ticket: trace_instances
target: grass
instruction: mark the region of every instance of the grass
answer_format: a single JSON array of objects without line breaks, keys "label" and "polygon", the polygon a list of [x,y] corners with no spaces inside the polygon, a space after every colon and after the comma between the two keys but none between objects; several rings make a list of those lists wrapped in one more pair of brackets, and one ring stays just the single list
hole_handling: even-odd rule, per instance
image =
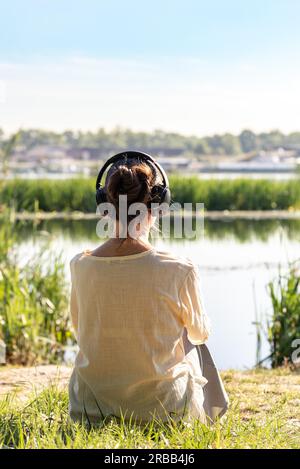
[{"label": "grass", "polygon": [[[204,203],[207,210],[283,210],[300,208],[300,187],[299,180],[278,181],[263,179],[252,179],[218,180],[214,179],[208,180],[201,180],[196,176],[182,177],[178,175],[171,175],[170,180],[173,201],[181,203]],[[28,211],[33,212],[39,210],[47,212],[56,211],[60,212],[67,211],[80,211],[86,213],[95,213],[95,183],[94,179],[75,178],[66,180],[27,180],[17,179],[0,181],[0,203],[9,207],[14,206],[15,211]]]},{"label": "grass", "polygon": [[152,449],[171,448],[187,449],[192,448],[300,448],[299,434],[300,424],[300,401],[299,397],[300,375],[286,369],[241,372],[231,371],[223,372],[223,379],[231,400],[231,406],[223,422],[218,422],[212,427],[208,427],[195,420],[190,424],[176,423],[167,425],[151,422],[143,428],[132,423],[119,422],[112,418],[96,427],[89,428],[85,425],[71,422],[68,417],[68,397],[66,389],[54,383],[46,388],[40,393],[27,399],[27,401],[19,400],[17,395],[10,394],[0,402],[0,447],[5,448],[144,448]]}]

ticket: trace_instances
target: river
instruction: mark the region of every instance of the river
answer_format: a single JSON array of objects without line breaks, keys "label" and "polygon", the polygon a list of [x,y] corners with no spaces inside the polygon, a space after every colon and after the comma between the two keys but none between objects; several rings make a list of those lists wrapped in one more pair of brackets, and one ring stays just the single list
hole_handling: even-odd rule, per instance
[{"label": "river", "polygon": [[[255,221],[248,220],[220,221],[206,220],[204,224],[204,236],[198,239],[154,239],[155,248],[170,251],[178,255],[190,257],[199,267],[204,302],[212,323],[212,333],[208,343],[212,351],[218,366],[222,369],[243,369],[252,367],[256,364],[257,341],[255,321],[260,321],[266,330],[266,321],[271,312],[271,306],[267,288],[267,283],[278,275],[278,265],[287,266],[287,262],[300,257],[299,243],[300,239],[300,220],[275,220]],[[61,252],[66,264],[66,275],[69,276],[68,264],[71,258],[77,253],[87,248],[93,248],[101,242],[96,236],[96,221],[70,221],[53,220],[41,222],[33,231],[33,225],[27,222],[19,226],[20,249],[25,259],[35,252],[46,239],[56,252]],[[262,359],[269,354],[269,345],[263,333],[260,355]]]}]

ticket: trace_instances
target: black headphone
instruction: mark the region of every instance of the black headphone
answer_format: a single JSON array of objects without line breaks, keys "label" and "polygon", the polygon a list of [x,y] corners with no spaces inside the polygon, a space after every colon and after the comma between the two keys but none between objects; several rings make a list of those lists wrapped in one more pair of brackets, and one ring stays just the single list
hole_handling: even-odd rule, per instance
[{"label": "black headphone", "polygon": [[108,159],[100,170],[96,182],[96,201],[97,205],[107,202],[107,197],[105,188],[105,184],[103,188],[101,182],[102,178],[107,168],[112,165],[121,160],[124,160],[124,164],[126,165],[127,160],[141,160],[146,162],[152,169],[155,175],[157,174],[157,170],[159,171],[162,177],[162,184],[155,184],[151,190],[151,198],[150,203],[153,202],[160,204],[163,203],[167,203],[169,206],[171,202],[171,193],[169,187],[169,183],[168,178],[164,170],[157,161],[155,161],[153,157],[143,152],[135,151],[129,151],[116,154]]}]

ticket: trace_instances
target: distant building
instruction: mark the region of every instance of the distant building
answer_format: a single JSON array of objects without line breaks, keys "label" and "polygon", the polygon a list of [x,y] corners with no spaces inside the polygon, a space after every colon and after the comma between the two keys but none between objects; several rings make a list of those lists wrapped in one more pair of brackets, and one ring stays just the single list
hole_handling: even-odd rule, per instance
[{"label": "distant building", "polygon": [[187,158],[179,157],[158,157],[157,159],[158,163],[162,165],[163,168],[167,171],[186,170],[188,169],[191,163],[191,160]]},{"label": "distant building", "polygon": [[[153,147],[144,150],[154,156],[167,172],[198,173],[257,173],[293,173],[300,164],[300,145],[295,144],[276,147],[269,147],[262,151],[250,155],[230,156],[209,155],[209,159],[198,161],[192,155],[184,156],[184,148],[173,148]],[[12,174],[60,174],[68,175],[79,174],[94,174],[98,168],[107,158],[120,151],[120,149],[111,149],[88,146],[73,148],[63,145],[48,145],[37,145],[29,149],[21,145],[17,146],[9,159],[9,169]]]}]

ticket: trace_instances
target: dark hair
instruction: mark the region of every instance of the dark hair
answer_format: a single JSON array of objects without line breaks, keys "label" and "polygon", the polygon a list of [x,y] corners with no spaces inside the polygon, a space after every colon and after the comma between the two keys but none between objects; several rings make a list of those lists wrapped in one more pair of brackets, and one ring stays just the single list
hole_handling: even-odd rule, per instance
[{"label": "dark hair", "polygon": [[[155,185],[157,176],[153,169],[147,163],[136,160],[130,161],[127,160],[126,163],[121,161],[116,166],[112,166],[108,172],[105,185],[108,202],[112,203],[116,210],[116,215],[118,220],[119,199],[119,195],[127,195],[127,209],[133,203],[140,202],[148,205],[151,201],[151,188]],[[137,215],[129,215],[128,220],[132,219]]]}]

